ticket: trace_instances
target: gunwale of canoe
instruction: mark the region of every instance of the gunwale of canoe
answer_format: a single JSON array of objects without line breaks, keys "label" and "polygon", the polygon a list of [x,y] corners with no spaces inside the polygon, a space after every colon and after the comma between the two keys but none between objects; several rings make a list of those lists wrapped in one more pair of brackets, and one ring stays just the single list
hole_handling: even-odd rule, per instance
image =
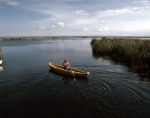
[{"label": "gunwale of canoe", "polygon": [[2,60],[0,60],[0,67],[2,64]]},{"label": "gunwale of canoe", "polygon": [[[73,74],[71,71],[65,70],[63,66],[62,65],[54,64],[51,62],[48,63],[48,64],[51,69],[56,72],[63,74],[72,76]],[[73,71],[75,76],[85,76],[89,75],[89,72],[87,72],[74,68],[72,68],[72,72]]]}]

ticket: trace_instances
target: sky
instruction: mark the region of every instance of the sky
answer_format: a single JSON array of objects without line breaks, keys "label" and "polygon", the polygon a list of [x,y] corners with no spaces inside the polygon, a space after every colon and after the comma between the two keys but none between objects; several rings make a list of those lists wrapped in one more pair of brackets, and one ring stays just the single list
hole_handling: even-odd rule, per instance
[{"label": "sky", "polygon": [[0,0],[0,36],[150,36],[150,0]]}]

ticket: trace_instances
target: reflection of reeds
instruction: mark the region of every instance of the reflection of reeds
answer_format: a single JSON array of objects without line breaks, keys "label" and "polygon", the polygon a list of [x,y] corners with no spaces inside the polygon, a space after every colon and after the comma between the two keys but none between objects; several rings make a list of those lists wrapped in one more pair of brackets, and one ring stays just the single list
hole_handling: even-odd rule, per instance
[{"label": "reflection of reeds", "polygon": [[129,66],[134,68],[134,70],[140,74],[143,74],[147,76],[150,76],[150,41],[148,40],[131,39],[123,38],[112,38],[114,39],[107,38],[105,37],[100,40],[94,39],[92,39],[91,43],[92,47],[93,55],[106,56],[110,58],[118,61],[118,60],[128,65]]}]

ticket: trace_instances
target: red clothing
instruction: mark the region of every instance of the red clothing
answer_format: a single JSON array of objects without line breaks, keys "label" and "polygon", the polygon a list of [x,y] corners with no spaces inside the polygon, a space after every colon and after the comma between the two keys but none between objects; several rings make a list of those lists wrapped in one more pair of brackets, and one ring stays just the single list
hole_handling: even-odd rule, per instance
[{"label": "red clothing", "polygon": [[64,68],[66,66],[70,66],[70,63],[68,62],[64,62],[63,64]]},{"label": "red clothing", "polygon": [[65,69],[71,68],[70,67],[70,63],[68,62],[64,62],[63,65]]}]

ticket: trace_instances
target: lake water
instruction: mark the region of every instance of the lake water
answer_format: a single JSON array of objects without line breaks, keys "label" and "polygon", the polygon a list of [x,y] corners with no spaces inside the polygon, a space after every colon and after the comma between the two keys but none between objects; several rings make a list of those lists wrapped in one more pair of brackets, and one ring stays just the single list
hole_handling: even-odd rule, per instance
[{"label": "lake water", "polygon": [[[43,39],[35,40],[9,41],[0,41],[0,45],[1,49],[0,54],[4,62],[2,66],[0,66],[0,118],[27,118],[40,117],[42,118],[47,117],[58,118],[62,117],[67,118],[81,118],[79,117],[86,118],[115,118],[119,117],[150,118],[150,84],[148,78],[142,78],[136,75],[126,67],[121,65],[117,65],[110,61],[99,58],[99,59],[94,58],[92,53],[91,44],[90,46],[91,39],[79,39],[70,38],[66,39],[48,40]],[[76,82],[74,82],[73,77],[67,77],[50,71],[48,64],[50,61],[54,63],[61,64],[63,63],[64,58],[68,59],[72,67],[84,70],[85,71],[89,71],[90,75],[85,78],[76,78]]]}]

